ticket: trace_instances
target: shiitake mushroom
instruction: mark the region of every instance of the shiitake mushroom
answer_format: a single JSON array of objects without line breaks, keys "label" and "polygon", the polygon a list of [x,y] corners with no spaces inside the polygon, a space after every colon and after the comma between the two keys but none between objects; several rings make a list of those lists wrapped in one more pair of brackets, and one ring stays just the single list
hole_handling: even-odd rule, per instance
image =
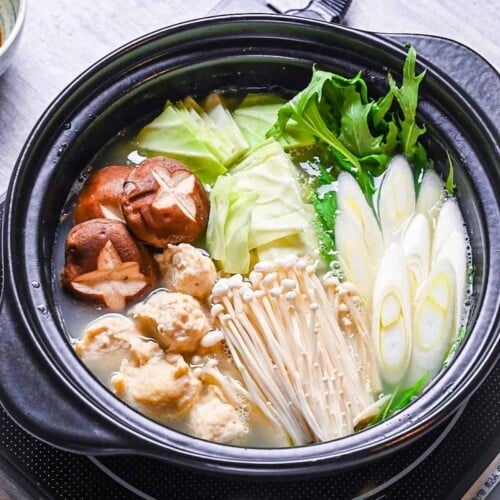
[{"label": "shiitake mushroom", "polygon": [[65,250],[66,260],[60,276],[62,286],[70,292],[87,301],[103,304],[112,310],[122,310],[128,302],[141,296],[151,290],[156,281],[158,271],[156,263],[148,249],[133,237],[123,222],[104,218],[88,220],[74,226],[68,235]]},{"label": "shiitake mushroom", "polygon": [[77,198],[74,210],[74,220],[76,224],[95,218],[105,218],[119,220],[124,220],[121,210],[121,199],[123,191],[123,186],[133,167],[125,165],[112,165],[103,168],[96,171],[90,176]]},{"label": "shiitake mushroom", "polygon": [[183,242],[192,242],[205,230],[208,222],[209,208],[209,201],[203,186],[196,176],[183,164],[179,161],[164,157],[155,157],[143,161],[137,168],[133,169],[125,182],[122,198],[122,211],[128,227],[135,236],[145,242],[157,248],[165,248],[169,244],[177,244]]}]

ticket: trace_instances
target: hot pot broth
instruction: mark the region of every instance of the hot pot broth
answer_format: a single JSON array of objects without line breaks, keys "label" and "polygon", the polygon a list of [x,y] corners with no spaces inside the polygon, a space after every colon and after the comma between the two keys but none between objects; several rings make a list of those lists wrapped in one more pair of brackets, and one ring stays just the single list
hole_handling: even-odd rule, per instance
[{"label": "hot pot broth", "polygon": [[[251,127],[267,130],[276,118],[277,109],[285,106],[276,95],[250,96],[246,106],[235,100],[227,108],[243,132],[251,153],[242,153],[227,175],[207,176],[203,166],[199,171],[212,203],[208,228],[192,244],[205,249],[216,261],[220,276],[204,307],[213,331],[222,331],[225,342],[190,352],[167,363],[186,363],[186,369],[202,379],[200,392],[187,406],[174,410],[156,401],[149,406],[131,399],[130,390],[118,394],[117,372],[124,358],[123,349],[115,349],[110,356],[83,359],[100,381],[144,414],[171,427],[207,439],[247,446],[277,447],[334,439],[390,416],[418,395],[447,361],[463,335],[467,317],[465,296],[469,293],[466,270],[471,268],[466,231],[452,191],[453,178],[446,183],[431,169],[416,170],[396,150],[383,168],[374,167],[372,178],[374,189],[368,196],[362,170],[345,168],[328,138],[300,127],[300,120],[292,114],[280,144],[253,137]],[[283,178],[281,169],[272,181],[286,185],[279,198],[296,189],[291,205],[296,213],[287,220],[294,228],[269,240],[269,228],[248,229],[258,210],[247,173],[269,161],[272,169],[277,159],[288,161],[294,179]],[[168,151],[157,151],[158,137],[153,135],[159,119],[148,125],[133,126],[108,143],[93,159],[88,173],[110,165],[138,165],[143,159],[137,148],[168,156]],[[81,340],[87,325],[107,312],[106,306],[88,306],[60,291],[60,302],[71,341]],[[201,421],[224,406],[226,421],[238,420],[239,431],[217,434],[197,430],[190,418],[200,399],[205,398]],[[64,263],[64,241],[71,229],[74,197],[69,196],[67,217],[62,220],[56,258]],[[142,329],[141,341],[161,351],[164,346]],[[274,119],[269,123],[262,119],[263,105],[273,104]],[[124,312],[133,310],[154,294],[129,301]],[[225,229],[233,227],[233,234],[220,236],[214,222],[220,218]],[[177,109],[198,111],[198,103],[189,101]],[[247,232],[244,241],[234,242],[237,231]],[[340,144],[356,149],[345,134]],[[257,307],[250,305],[265,295],[267,301]],[[224,206],[224,198],[232,198],[233,207]],[[210,401],[212,386],[221,389]],[[214,164],[225,163],[215,155]],[[210,422],[214,428],[226,422]],[[264,204],[263,214],[273,206]],[[160,279],[152,288],[162,288]],[[256,178],[267,173],[256,170]],[[149,125],[153,134],[144,135]]]}]

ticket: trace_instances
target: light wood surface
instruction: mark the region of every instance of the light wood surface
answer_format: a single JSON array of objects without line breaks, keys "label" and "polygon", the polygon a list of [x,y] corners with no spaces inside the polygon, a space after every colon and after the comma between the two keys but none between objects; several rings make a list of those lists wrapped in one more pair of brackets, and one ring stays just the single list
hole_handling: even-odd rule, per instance
[{"label": "light wood surface", "polygon": [[[11,66],[0,80],[0,193],[6,190],[11,172],[20,150],[29,132],[42,112],[60,91],[82,71],[101,57],[130,40],[156,29],[196,17],[202,17],[225,2],[214,0],[192,1],[184,0],[107,0],[102,2],[83,0],[30,0],[22,39]],[[499,67],[500,18],[496,3],[489,0],[422,0],[411,2],[396,0],[353,0],[345,21],[349,26],[383,32],[429,33],[455,39],[473,48]],[[255,10],[256,1],[250,2],[231,2],[232,10]],[[262,11],[267,9],[262,1]]]}]

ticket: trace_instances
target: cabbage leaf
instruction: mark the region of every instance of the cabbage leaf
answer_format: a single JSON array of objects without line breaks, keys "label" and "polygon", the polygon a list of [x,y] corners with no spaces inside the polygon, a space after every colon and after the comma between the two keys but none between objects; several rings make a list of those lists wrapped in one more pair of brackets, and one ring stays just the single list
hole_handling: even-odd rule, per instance
[{"label": "cabbage leaf", "polygon": [[[288,156],[276,141],[268,141],[238,164],[229,175],[222,176],[217,179],[210,194],[211,209],[207,233],[207,245],[210,253],[224,272],[247,273],[251,264],[249,256],[252,251],[266,253],[274,242],[284,251],[298,255],[306,248],[303,238],[299,237],[310,229],[312,216],[302,200],[297,181],[297,170]],[[241,220],[233,213],[235,210],[242,211]],[[244,201],[236,201],[239,196]]]},{"label": "cabbage leaf", "polygon": [[214,153],[211,138],[204,136],[197,131],[195,126],[187,113],[179,111],[172,104],[168,104],[163,112],[140,131],[136,139],[139,153],[144,156],[165,156],[176,159],[182,162],[204,183],[212,183],[220,175],[228,170]]},{"label": "cabbage leaf", "polygon": [[[246,139],[251,149],[258,147],[266,140],[266,133],[276,120],[278,116],[278,111],[286,101],[279,97],[270,95],[254,94],[248,94],[238,107],[233,113],[233,117],[241,132]],[[290,120],[286,127],[286,139],[282,136],[278,141],[285,150],[297,147],[302,147],[311,145],[316,142],[314,136],[298,127],[294,120]]]},{"label": "cabbage leaf", "polygon": [[206,236],[208,248],[212,258],[219,262],[223,271],[230,273],[238,273],[250,267],[250,252],[248,243],[250,230],[252,206],[259,194],[249,191],[239,191],[237,187],[237,179],[233,176],[220,176],[214,186],[210,194],[211,204],[209,219]]},{"label": "cabbage leaf", "polygon": [[228,166],[240,158],[248,149],[248,143],[240,131],[230,112],[220,103],[212,101],[210,109],[206,112],[193,98],[189,97],[175,104],[167,102],[163,112],[140,131],[136,139],[138,145],[139,153],[146,156],[165,156],[177,159],[185,164],[202,182],[212,184],[219,175],[226,172]]}]

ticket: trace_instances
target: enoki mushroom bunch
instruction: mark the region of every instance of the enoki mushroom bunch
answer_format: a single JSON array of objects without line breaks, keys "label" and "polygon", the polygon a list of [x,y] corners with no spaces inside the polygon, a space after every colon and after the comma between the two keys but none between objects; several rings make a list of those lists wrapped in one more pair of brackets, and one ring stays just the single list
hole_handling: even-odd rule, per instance
[{"label": "enoki mushroom bunch", "polygon": [[328,276],[323,284],[316,275],[316,267],[296,258],[285,261],[258,263],[245,281],[239,274],[219,280],[213,288],[211,313],[214,321],[224,333],[226,342],[252,400],[277,428],[288,435],[295,445],[318,441],[325,441],[351,434],[359,423],[374,416],[382,401],[374,399],[380,388],[371,341],[362,309],[362,303],[352,286]]}]

